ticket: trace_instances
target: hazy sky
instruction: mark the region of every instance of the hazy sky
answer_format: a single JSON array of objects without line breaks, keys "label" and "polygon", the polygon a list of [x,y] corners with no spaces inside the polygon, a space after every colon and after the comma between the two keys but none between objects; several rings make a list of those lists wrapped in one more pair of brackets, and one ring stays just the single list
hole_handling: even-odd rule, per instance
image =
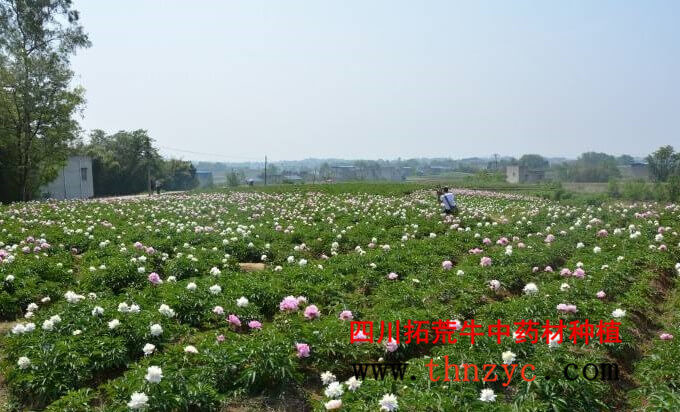
[{"label": "hazy sky", "polygon": [[81,125],[86,129],[100,128],[112,132],[122,129],[147,128],[159,146],[205,153],[193,154],[164,149],[163,154],[214,161],[257,160],[267,154],[272,161],[313,157],[381,158],[489,156],[493,153],[518,156],[529,151],[550,156],[574,156],[588,150],[644,155],[664,144],[680,145],[680,1],[399,1],[251,0],[229,1],[74,0],[93,45],[72,59],[79,83],[86,87],[87,105]]}]

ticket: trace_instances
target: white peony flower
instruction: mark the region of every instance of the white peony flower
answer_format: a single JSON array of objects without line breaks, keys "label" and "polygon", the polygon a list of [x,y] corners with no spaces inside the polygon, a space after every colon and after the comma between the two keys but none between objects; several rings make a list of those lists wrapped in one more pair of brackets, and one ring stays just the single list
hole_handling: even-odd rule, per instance
[{"label": "white peony flower", "polygon": [[189,345],[184,348],[184,352],[187,353],[197,354],[198,352],[198,351],[195,346]]},{"label": "white peony flower", "polygon": [[143,350],[144,355],[151,355],[155,350],[155,345],[151,344],[152,343],[149,343],[145,344],[142,350]]},{"label": "white peony flower", "polygon": [[512,364],[515,360],[516,358],[516,354],[511,351],[506,351],[502,353],[502,358],[504,363],[510,365],[508,364]]},{"label": "white peony flower", "polygon": [[20,369],[27,369],[29,366],[30,368],[31,363],[30,359],[27,357],[23,356],[19,358],[17,364],[18,365]]},{"label": "white peony flower", "polygon": [[354,376],[352,376],[345,382],[347,386],[350,391],[355,391],[361,386],[362,382],[363,381],[359,380]]},{"label": "white peony flower", "polygon": [[131,400],[127,404],[128,407],[132,409],[142,409],[147,407],[148,405],[147,403],[149,399],[147,395],[140,392],[136,392],[131,395]]},{"label": "white peony flower", "polygon": [[625,316],[626,315],[626,311],[619,308],[618,308],[614,310],[611,315],[615,318],[621,318]]},{"label": "white peony flower", "polygon": [[321,379],[323,384],[326,385],[334,381],[336,381],[336,376],[332,373],[330,371],[326,371],[321,374]]},{"label": "white peony flower", "polygon": [[210,293],[215,295],[220,293],[222,289],[221,288],[219,285],[214,285],[209,288]]},{"label": "white peony flower", "polygon": [[53,321],[48,319],[49,320],[45,320],[42,325],[42,329],[48,331],[52,331],[54,328],[54,323]]},{"label": "white peony flower", "polygon": [[538,292],[538,288],[535,283],[532,282],[525,285],[523,289],[523,292],[528,295],[537,293]]},{"label": "white peony flower", "polygon": [[382,399],[379,401],[379,405],[381,406],[380,410],[383,411],[387,411],[389,412],[394,411],[398,409],[398,405],[397,398],[394,394],[389,393],[384,395]]},{"label": "white peony flower", "polygon": [[192,291],[196,290],[197,286],[194,282],[191,282],[187,284],[186,289],[190,291]]},{"label": "white peony flower", "polygon": [[341,408],[342,406],[342,400],[338,399],[333,399],[323,404],[327,411],[328,410],[336,410]]},{"label": "white peony flower", "polygon": [[342,383],[336,382],[338,381],[334,381],[329,383],[327,387],[324,391],[324,393],[327,397],[332,398],[337,398],[341,397],[344,392]]},{"label": "white peony flower", "polygon": [[85,298],[83,295],[79,295],[72,291],[67,291],[64,296],[68,303],[76,304],[77,303],[81,300]]},{"label": "white peony flower", "polygon": [[175,316],[175,312],[166,304],[161,304],[158,310],[159,312],[160,313],[165,316],[171,318]]},{"label": "white peony flower", "polygon": [[479,400],[483,401],[484,402],[493,402],[496,400],[496,396],[493,390],[494,389],[482,389],[481,391]]},{"label": "white peony flower", "polygon": [[150,332],[152,336],[158,336],[162,334],[163,332],[163,330],[160,324],[154,324],[150,326]]},{"label": "white peony flower", "polygon": [[145,377],[146,380],[151,383],[159,383],[162,379],[163,377],[161,368],[157,366],[149,366],[147,369],[147,373]]},{"label": "white peony flower", "polygon": [[118,319],[114,319],[110,321],[109,320],[108,325],[109,329],[113,330],[113,329],[117,328],[120,325],[120,321]]},{"label": "white peony flower", "polygon": [[92,316],[99,316],[103,314],[104,313],[104,309],[103,308],[99,306],[95,306],[92,311]]}]

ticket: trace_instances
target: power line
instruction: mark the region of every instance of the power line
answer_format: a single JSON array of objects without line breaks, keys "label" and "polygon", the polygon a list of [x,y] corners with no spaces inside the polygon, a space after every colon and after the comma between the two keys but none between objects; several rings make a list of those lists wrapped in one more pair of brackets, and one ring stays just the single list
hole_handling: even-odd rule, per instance
[{"label": "power line", "polygon": [[236,156],[231,156],[215,153],[210,153],[200,152],[182,149],[175,148],[164,146],[158,146],[159,148],[169,150],[187,153],[199,155],[203,155],[219,157],[229,159],[236,159],[245,160],[258,161],[262,160],[259,158],[252,157]]}]

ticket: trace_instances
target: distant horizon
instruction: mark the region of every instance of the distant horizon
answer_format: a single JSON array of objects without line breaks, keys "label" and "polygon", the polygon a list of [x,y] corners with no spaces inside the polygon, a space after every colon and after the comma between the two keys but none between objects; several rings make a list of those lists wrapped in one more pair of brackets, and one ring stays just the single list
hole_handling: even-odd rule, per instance
[{"label": "distant horizon", "polygon": [[[680,43],[680,2],[661,0],[638,2],[605,0],[543,3],[525,0],[489,3],[434,0],[426,3],[378,0],[371,2],[251,1],[193,2],[190,8],[181,2],[73,0],[93,47],[79,51],[72,61],[76,85],[83,85],[87,102],[80,124],[84,130],[100,129],[108,131],[146,129],[166,155],[210,161],[258,160],[267,155],[274,161],[332,157],[350,159],[426,157],[470,157],[478,155],[538,153],[548,157],[575,157],[589,151],[645,156],[665,144],[680,140]],[[193,156],[169,148],[205,153]]]},{"label": "distant horizon", "polygon": [[[460,158],[450,157],[428,157],[406,158],[397,158],[393,159],[377,158],[372,159],[366,158],[351,159],[347,158],[308,158],[293,160],[267,160],[268,164],[284,163],[288,162],[292,163],[311,162],[344,162],[367,161],[383,161],[392,162],[400,160],[405,161],[414,159],[417,160],[441,160],[462,161],[476,159],[487,162],[494,161],[494,157],[474,156]],[[188,159],[180,159],[194,163],[202,162],[217,164],[247,164],[251,163],[264,164],[264,159],[260,160],[242,161],[223,161],[199,160],[186,158]],[[578,157],[551,156],[551,157],[540,155],[551,163],[557,160],[566,162],[571,161],[576,161]],[[500,155],[497,160],[507,160],[511,158],[518,160],[522,156],[512,156]],[[630,155],[635,161],[645,161],[645,156],[636,156]],[[536,153],[527,153],[530,154],[538,154]]]}]

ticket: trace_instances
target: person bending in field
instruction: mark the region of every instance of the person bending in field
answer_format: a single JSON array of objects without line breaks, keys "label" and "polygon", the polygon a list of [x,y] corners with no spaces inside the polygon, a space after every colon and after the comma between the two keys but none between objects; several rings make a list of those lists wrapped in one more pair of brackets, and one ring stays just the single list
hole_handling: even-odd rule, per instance
[{"label": "person bending in field", "polygon": [[453,214],[457,213],[458,209],[455,198],[454,194],[450,192],[448,187],[444,187],[441,193],[440,198],[441,203],[444,213],[449,214]]}]

